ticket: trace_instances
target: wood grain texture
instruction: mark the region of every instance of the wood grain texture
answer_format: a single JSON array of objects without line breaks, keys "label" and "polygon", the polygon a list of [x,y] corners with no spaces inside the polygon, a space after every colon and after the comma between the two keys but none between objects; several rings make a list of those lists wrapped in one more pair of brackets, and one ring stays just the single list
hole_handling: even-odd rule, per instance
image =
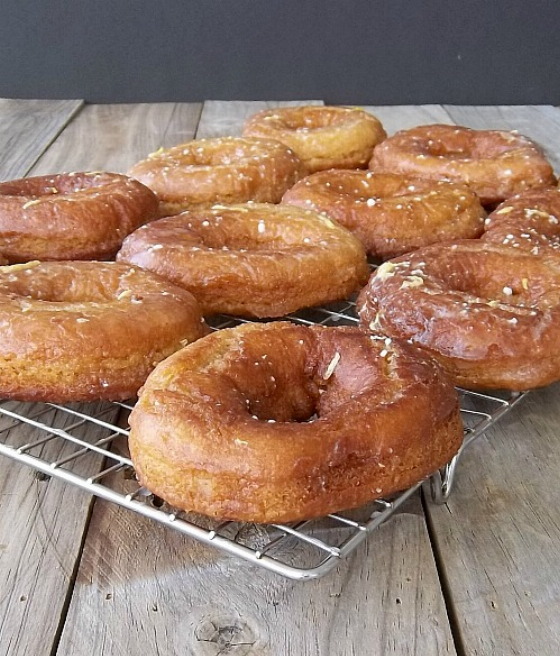
[{"label": "wood grain texture", "polygon": [[45,150],[77,112],[81,109],[83,102],[78,100],[28,100],[0,99],[0,180],[16,179],[24,176]]},{"label": "wood grain texture", "polygon": [[308,105],[323,105],[322,101],[312,100],[308,101],[205,101],[197,132],[197,138],[210,138],[228,136],[240,136],[245,122],[248,118],[259,111],[281,107]]},{"label": "wood grain texture", "polygon": [[466,654],[482,655],[521,654],[525,656],[555,656],[560,652],[560,516],[558,512],[560,457],[560,443],[558,439],[560,388],[558,384],[532,394],[489,432],[466,451],[457,475],[456,486],[446,506],[429,505],[428,510],[443,571],[448,583],[450,602],[454,608]]},{"label": "wood grain texture", "polygon": [[83,170],[88,171],[101,170],[124,173],[136,162],[162,146],[169,146],[192,138],[197,124],[201,106],[196,104],[181,104],[164,103],[160,104],[114,105],[86,105],[81,113],[56,140],[31,171],[34,176],[54,172]]},{"label": "wood grain texture", "polygon": [[[63,614],[65,599],[71,582],[85,522],[92,502],[91,498],[72,487],[54,479],[37,476],[33,470],[5,458],[0,459],[0,653],[7,656],[49,653]],[[46,435],[26,425],[19,425],[9,430],[4,429],[14,421],[2,418],[0,440],[18,447]],[[51,462],[76,451],[61,440],[52,440],[39,450],[29,452]],[[75,472],[87,476],[99,470],[100,457],[86,457],[75,461]],[[54,422],[60,428],[65,428],[76,419],[51,410],[40,416],[39,421]],[[85,428],[79,436],[91,440],[93,432]],[[9,404],[13,411],[20,412],[24,404]],[[95,413],[99,404],[92,404],[88,410]]]},{"label": "wood grain texture", "polygon": [[448,124],[453,124],[453,121],[445,109],[439,105],[422,105],[420,106],[363,106],[361,108],[377,117],[380,120],[389,136],[400,130],[409,129],[419,125],[439,123]]},{"label": "wood grain texture", "polygon": [[287,580],[222,554],[142,518],[103,503],[96,504],[59,652],[76,656],[115,656],[126,653],[205,655],[232,654],[263,655],[340,656],[370,654],[428,655],[455,654],[435,571],[418,496],[410,502],[402,513],[386,524],[335,571],[321,580],[302,583]]},{"label": "wood grain texture", "polygon": [[[558,511],[560,456],[560,384],[534,392],[494,428],[467,450],[459,468],[455,488],[446,506],[427,505],[441,569],[447,582],[448,602],[454,609],[461,641],[467,654],[482,656],[519,654],[525,656],[555,656],[560,652],[560,515]],[[517,129],[540,142],[548,135],[548,151],[552,161],[560,161],[560,109],[545,107],[447,107],[456,123],[479,129]]]},{"label": "wood grain texture", "polygon": [[[39,484],[32,470],[1,457],[0,462],[0,545],[0,616],[2,622],[0,633],[0,653],[11,656],[50,654],[65,608],[65,601],[80,552],[82,539],[87,523],[91,499],[87,494],[54,479]],[[200,105],[167,105],[103,106],[86,106],[33,167],[32,174],[77,170],[101,170],[124,171],[133,163],[161,145],[193,136],[199,115]],[[88,456],[80,460],[81,466],[90,466],[98,461]],[[116,420],[115,410],[107,420]]]},{"label": "wood grain texture", "polygon": [[550,106],[491,106],[475,107],[445,106],[446,111],[457,124],[478,129],[503,129],[516,130],[536,141],[544,150],[547,157],[554,167],[556,174],[560,176],[560,109]]},{"label": "wood grain texture", "polygon": [[[306,583],[293,582],[222,554],[111,504],[96,502],[59,650],[59,654],[115,656],[126,653],[214,655],[220,654],[334,656],[373,654],[426,655],[455,654],[452,638],[418,494],[394,520],[386,524],[335,571],[320,580]],[[224,126],[232,126],[254,111],[255,103],[219,103],[205,104],[197,136],[223,134]],[[293,545],[278,555],[289,560]],[[211,114],[218,114],[218,125],[211,126]],[[127,492],[126,479],[115,482]]]}]

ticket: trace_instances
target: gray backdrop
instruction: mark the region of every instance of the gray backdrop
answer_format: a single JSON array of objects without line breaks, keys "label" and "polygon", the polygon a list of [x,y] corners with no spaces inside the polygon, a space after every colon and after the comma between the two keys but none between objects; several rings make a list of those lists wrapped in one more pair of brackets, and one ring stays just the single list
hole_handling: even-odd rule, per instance
[{"label": "gray backdrop", "polygon": [[556,0],[391,0],[381,1],[229,0],[120,0],[41,0],[14,2],[0,1],[0,97],[39,98],[83,98],[91,102],[178,101],[319,98],[331,103],[383,104],[434,103],[479,104],[560,104],[560,2]]}]

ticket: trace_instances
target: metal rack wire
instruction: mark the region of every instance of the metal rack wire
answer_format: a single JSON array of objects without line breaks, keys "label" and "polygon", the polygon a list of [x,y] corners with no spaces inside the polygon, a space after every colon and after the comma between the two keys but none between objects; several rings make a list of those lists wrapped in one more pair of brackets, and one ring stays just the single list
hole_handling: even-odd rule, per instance
[{"label": "metal rack wire", "polygon": [[[375,501],[361,509],[288,525],[258,525],[215,521],[171,508],[138,485],[128,456],[126,418],[133,405],[124,403],[83,404],[79,405],[30,404],[0,401],[0,454],[32,467],[43,475],[60,479],[96,496],[119,505],[170,527],[188,536],[292,579],[306,580],[320,577],[335,567],[340,560],[353,552],[370,533],[389,518],[421,486],[421,482],[395,497]],[[450,494],[457,466],[464,449],[501,417],[523,397],[521,393],[489,394],[459,390],[466,437],[460,451],[448,465],[430,477],[432,497],[436,503],[443,503]],[[331,326],[356,325],[354,302],[343,302],[324,307],[305,310],[289,317],[293,321],[306,325],[322,324]],[[222,316],[213,319],[213,328],[218,329],[239,325],[240,319]]]}]

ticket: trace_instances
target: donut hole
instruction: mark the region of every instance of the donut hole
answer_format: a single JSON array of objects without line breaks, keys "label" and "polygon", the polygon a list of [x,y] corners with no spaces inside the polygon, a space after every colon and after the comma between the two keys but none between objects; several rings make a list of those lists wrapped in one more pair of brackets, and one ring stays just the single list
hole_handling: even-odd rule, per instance
[{"label": "donut hole", "polygon": [[[310,176],[309,186],[316,182],[325,193],[336,194],[342,197],[347,196],[359,201],[391,199],[396,198],[416,198],[417,195],[434,190],[439,185],[427,179],[406,177],[401,175],[376,173],[359,171],[336,171],[336,182],[331,182],[332,172],[319,173]],[[448,183],[438,183],[444,188]]]},{"label": "donut hole", "polygon": [[319,415],[319,387],[313,377],[315,345],[303,331],[299,331],[302,338],[289,344],[282,336],[270,333],[271,337],[266,343],[242,341],[228,353],[227,362],[221,374],[226,381],[225,394],[234,393],[241,413],[250,416],[246,418],[270,423],[283,422],[306,422]]},{"label": "donut hole", "polygon": [[[66,269],[63,264],[52,262],[49,274],[45,272],[38,261],[4,268],[4,272],[13,271],[2,277],[0,284],[0,294],[13,298],[19,298],[56,304],[109,303],[121,301],[142,303],[142,294],[132,292],[127,283],[127,277],[123,275],[119,264],[115,268],[115,273],[110,269],[101,270],[91,269],[96,273],[89,278],[84,275],[79,281],[75,281],[73,271]],[[135,270],[130,268],[130,274],[134,274]]]},{"label": "donut hole", "polygon": [[243,163],[253,162],[257,164],[264,158],[275,155],[274,151],[280,147],[280,143],[261,140],[230,138],[195,141],[184,147],[175,147],[163,152],[163,154],[155,153],[152,159],[157,159],[165,154],[166,165],[174,165],[184,167],[211,167],[228,166]]},{"label": "donut hole", "polygon": [[44,179],[39,181],[26,179],[18,182],[17,184],[9,182],[0,184],[0,194],[4,196],[9,196],[23,198],[27,200],[35,200],[60,193],[59,185],[50,184]]},{"label": "donut hole", "polygon": [[21,197],[32,200],[51,196],[71,194],[82,191],[87,191],[108,183],[109,177],[102,173],[71,173],[50,178],[47,176],[40,176],[22,179],[15,182],[8,182],[0,184],[0,194],[3,195]]},{"label": "donut hole", "polygon": [[[274,254],[286,250],[324,243],[328,236],[328,226],[325,226],[323,216],[317,224],[318,215],[314,212],[307,213],[299,209],[295,211],[287,207],[271,206],[264,204],[252,204],[245,206],[215,207],[207,211],[194,211],[159,220],[155,225],[143,227],[144,235],[157,228],[158,247],[202,249],[229,252],[260,252]],[[313,222],[306,220],[308,215],[312,218]],[[286,221],[290,222],[289,229]]]},{"label": "donut hole", "polygon": [[478,301],[482,299],[489,303],[505,304],[521,307],[538,308],[550,305],[552,297],[560,296],[560,269],[529,255],[517,253],[513,264],[511,251],[506,248],[480,253],[464,252],[447,249],[437,258],[422,266],[423,274],[434,281],[441,289],[470,295]]},{"label": "donut hole", "polygon": [[467,149],[464,145],[458,144],[452,144],[448,142],[428,140],[421,149],[425,153],[435,157],[464,158],[471,158],[475,156],[471,148]]},{"label": "donut hole", "polygon": [[365,392],[380,402],[387,401],[395,391],[391,384],[397,359],[393,351],[391,339],[381,336],[371,337],[367,343],[355,331],[342,329],[334,336],[328,332],[310,330],[285,323],[285,329],[278,333],[269,332],[269,339],[262,343],[243,343],[240,349],[230,354],[225,374],[228,381],[227,388],[235,390],[238,406],[253,419],[269,423],[309,423],[325,419],[339,412]]},{"label": "donut hole", "polygon": [[322,129],[347,124],[351,118],[351,114],[338,111],[330,110],[324,107],[320,107],[316,112],[307,107],[300,110],[295,110],[291,112],[286,112],[281,115],[273,115],[270,119],[280,127],[292,131],[305,131]]},{"label": "donut hole", "polygon": [[247,149],[235,143],[229,143],[226,141],[218,146],[213,144],[200,147],[193,146],[188,152],[192,166],[206,166],[210,167],[222,165],[229,165],[241,161],[248,157]]},{"label": "donut hole", "polygon": [[476,131],[463,129],[457,130],[434,130],[433,134],[428,133],[423,139],[419,139],[417,143],[419,150],[423,153],[435,157],[454,159],[472,159],[476,160],[494,158],[512,149],[511,138],[509,134],[496,131],[485,133],[484,138],[480,138],[480,134]]}]

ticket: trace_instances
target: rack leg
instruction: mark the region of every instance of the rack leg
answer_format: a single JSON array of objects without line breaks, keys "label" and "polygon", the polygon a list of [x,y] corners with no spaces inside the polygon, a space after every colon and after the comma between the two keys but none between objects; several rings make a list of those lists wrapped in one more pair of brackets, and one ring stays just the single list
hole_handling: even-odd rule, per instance
[{"label": "rack leg", "polygon": [[445,503],[449,498],[453,485],[456,469],[458,464],[462,449],[461,449],[448,464],[430,477],[430,483],[431,497],[433,502],[439,505]]}]

